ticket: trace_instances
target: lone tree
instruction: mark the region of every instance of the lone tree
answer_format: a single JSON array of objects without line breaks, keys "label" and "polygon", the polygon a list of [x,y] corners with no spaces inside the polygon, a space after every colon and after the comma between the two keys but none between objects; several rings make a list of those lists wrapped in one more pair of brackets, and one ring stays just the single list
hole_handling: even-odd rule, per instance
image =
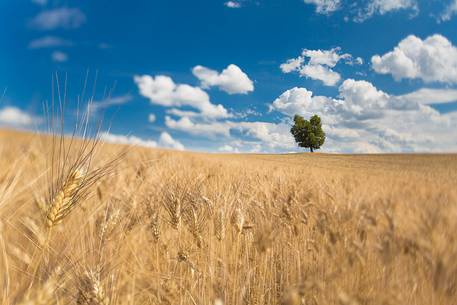
[{"label": "lone tree", "polygon": [[316,149],[318,149],[324,144],[325,140],[325,133],[322,128],[321,119],[318,115],[313,115],[309,121],[304,119],[301,115],[294,115],[294,125],[291,129],[291,132],[295,139],[299,147],[309,148],[311,153]]}]

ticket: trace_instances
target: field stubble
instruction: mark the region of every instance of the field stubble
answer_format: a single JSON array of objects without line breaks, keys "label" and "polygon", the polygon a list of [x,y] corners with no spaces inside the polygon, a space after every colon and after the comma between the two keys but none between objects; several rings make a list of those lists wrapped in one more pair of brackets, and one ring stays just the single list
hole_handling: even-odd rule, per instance
[{"label": "field stubble", "polygon": [[[46,178],[49,168],[46,137],[1,130],[0,135],[0,305],[21,304],[180,304],[235,305],[274,304],[295,305],[340,304],[345,305],[378,304],[457,305],[457,187],[457,155],[223,155],[168,151],[156,149],[131,148],[110,170],[94,176],[89,186],[84,169],[69,167],[67,177],[53,186]],[[104,161],[114,158],[123,150],[121,146],[102,144],[90,164],[96,171]]]}]

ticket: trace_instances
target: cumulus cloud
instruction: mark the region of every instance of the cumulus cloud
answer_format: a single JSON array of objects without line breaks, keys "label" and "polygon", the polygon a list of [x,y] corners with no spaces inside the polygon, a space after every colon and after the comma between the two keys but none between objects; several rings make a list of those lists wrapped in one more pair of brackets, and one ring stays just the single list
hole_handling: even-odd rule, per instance
[{"label": "cumulus cloud", "polygon": [[238,148],[232,146],[228,144],[226,144],[218,148],[218,151],[222,152],[237,153],[239,152]]},{"label": "cumulus cloud", "polygon": [[257,122],[230,122],[231,128],[247,135],[251,137],[256,140],[260,140],[262,147],[267,150],[274,150],[278,149],[283,151],[286,150],[290,150],[296,147],[295,143],[290,133],[290,125],[285,123]]},{"label": "cumulus cloud", "polygon": [[396,80],[407,79],[420,79],[427,83],[435,82],[450,83],[454,84],[457,83],[457,49],[446,37],[436,34],[428,37],[424,40],[413,35],[411,35],[402,40],[393,50],[383,55],[374,55],[371,60],[373,68],[377,73],[384,74],[391,74]]},{"label": "cumulus cloud", "polygon": [[347,64],[353,65],[354,64],[362,64],[363,60],[359,57],[354,60],[351,55],[347,53],[343,54],[339,54],[341,49],[337,47],[329,50],[311,50],[305,49],[299,57],[290,59],[279,66],[284,73],[290,73],[296,71],[301,76],[321,81],[327,86],[335,86],[341,79],[341,75],[332,69],[341,61]]},{"label": "cumulus cloud", "polygon": [[388,94],[378,89],[368,81],[357,81],[352,79],[348,79],[342,83],[343,84],[339,87],[340,97],[344,101],[341,108],[351,116],[361,119],[373,118],[382,115],[382,110],[388,107],[397,108],[401,108],[405,106],[392,104]]},{"label": "cumulus cloud", "polygon": [[230,94],[246,94],[254,90],[254,86],[252,80],[250,80],[247,74],[242,71],[239,67],[233,64],[231,64],[220,73],[216,71],[199,65],[193,68],[192,72],[201,82],[201,86],[204,88],[217,87],[222,90]]},{"label": "cumulus cloud", "polygon": [[300,114],[308,117],[315,113],[319,113],[326,112],[326,119],[328,120],[330,115],[338,111],[335,108],[337,103],[335,103],[328,101],[329,98],[322,96],[313,96],[313,92],[303,88],[294,87],[294,88],[288,90],[281,94],[278,98],[274,100],[270,106],[270,110],[275,110],[292,117],[296,114]]},{"label": "cumulus cloud", "polygon": [[450,3],[449,4],[441,15],[439,19],[439,20],[444,22],[447,21],[451,20],[453,16],[457,14],[457,0],[454,0]]},{"label": "cumulus cloud", "polygon": [[157,147],[157,142],[152,140],[147,140],[131,135],[125,135],[113,134],[109,132],[101,132],[99,136],[103,141],[116,144],[122,144],[138,146],[149,147]]},{"label": "cumulus cloud", "polygon": [[225,6],[229,8],[241,8],[241,3],[237,1],[228,1],[224,3]]},{"label": "cumulus cloud", "polygon": [[17,127],[28,127],[32,126],[41,122],[41,118],[31,115],[18,108],[10,106],[0,109],[0,125],[3,125]]},{"label": "cumulus cloud", "polygon": [[251,139],[250,146],[262,147],[266,151],[272,151],[276,149],[293,149],[295,146],[289,131],[291,127],[287,124],[283,123],[260,122],[256,121],[252,122],[235,121],[231,120],[204,122],[200,122],[188,117],[182,117],[178,121],[168,116],[165,119],[165,123],[168,128],[181,131],[196,136],[206,136],[212,138],[220,136],[228,140],[241,135]]},{"label": "cumulus cloud", "polygon": [[322,65],[327,66],[331,68],[335,67],[337,63],[341,60],[345,60],[349,63],[352,59],[352,55],[346,53],[344,54],[340,54],[341,48],[337,47],[329,50],[310,50],[306,49],[302,52],[302,56],[309,58],[308,64],[313,65]]},{"label": "cumulus cloud", "polygon": [[310,116],[315,113],[319,113],[325,117],[326,122],[331,123],[337,122],[340,120],[354,120],[361,121],[380,117],[384,115],[384,110],[409,110],[418,108],[419,104],[414,100],[401,97],[392,96],[376,88],[376,87],[368,81],[348,79],[340,85],[338,98],[331,98],[324,96],[314,96],[312,91],[307,90],[306,88],[293,88],[283,93],[271,104],[270,109],[279,111],[291,117],[298,113],[306,116]]},{"label": "cumulus cloud", "polygon": [[322,14],[326,14],[326,15],[330,14],[339,9],[341,4],[341,0],[304,0],[305,5],[306,4],[311,4],[315,5],[316,9],[316,13]]},{"label": "cumulus cloud", "polygon": [[[428,94],[426,90],[439,90],[435,89],[419,90],[407,95],[394,96],[380,90],[368,81],[348,79],[338,87],[338,97],[316,96],[307,88],[293,88],[280,95],[270,106],[271,110],[283,113],[285,117],[278,123],[261,121],[239,121],[231,119],[212,121],[202,121],[197,117],[182,117],[175,119],[167,115],[164,122],[169,129],[183,132],[196,136],[214,138],[222,138],[227,147],[219,148],[225,151],[260,151],[264,152],[293,151],[299,150],[290,133],[291,118],[297,113],[309,117],[314,114],[321,115],[328,137],[325,152],[365,152],[436,151],[451,151],[457,149],[457,135],[453,135],[457,114],[442,115],[426,104],[421,96]],[[452,92],[443,92],[440,100],[449,99]]]},{"label": "cumulus cloud", "polygon": [[[315,113],[321,116],[328,138],[325,150],[330,151],[372,152],[429,151],[457,151],[457,135],[452,131],[456,128],[457,113],[440,114],[424,102],[424,96],[430,93],[427,89],[419,90],[408,95],[394,96],[380,90],[367,81],[358,81],[350,79],[343,82],[339,88],[339,96],[335,98],[320,96],[314,96],[312,92],[304,88],[293,88],[285,92],[271,104],[271,109],[278,111],[291,118],[294,114],[300,114],[308,117]],[[443,92],[440,100],[451,99],[453,92]]]},{"label": "cumulus cloud", "polygon": [[165,116],[165,124],[168,128],[188,133],[194,135],[203,135],[213,137],[218,135],[226,137],[230,137],[230,126],[223,122],[194,122],[190,117],[186,116],[176,120],[169,116]]},{"label": "cumulus cloud", "polygon": [[284,63],[280,65],[280,67],[283,73],[290,73],[295,71],[299,71],[303,64],[305,59],[304,58],[303,56],[298,56],[300,57],[290,59],[288,60]]},{"label": "cumulus cloud", "polygon": [[52,60],[56,62],[66,62],[68,59],[68,55],[65,53],[61,51],[53,51],[51,55]]},{"label": "cumulus cloud", "polygon": [[172,137],[169,133],[165,132],[162,132],[159,138],[159,146],[166,148],[169,148],[179,150],[184,150],[184,145],[180,142]]},{"label": "cumulus cloud", "polygon": [[74,29],[79,27],[86,22],[86,17],[82,11],[78,8],[74,8],[60,7],[62,8],[57,8],[43,11],[32,19],[30,23],[31,26],[39,30],[52,30],[60,28],[65,29]]},{"label": "cumulus cloud", "polygon": [[193,108],[198,109],[203,116],[210,118],[225,117],[229,117],[229,114],[223,105],[216,105],[211,102],[208,94],[200,88],[191,86],[186,84],[176,84],[170,77],[162,75],[155,76],[144,75],[140,76],[135,76],[134,80],[138,87],[141,95],[149,99],[150,103],[168,107],[174,107],[189,106]]},{"label": "cumulus cloud", "polygon": [[315,80],[319,80],[323,82],[325,86],[335,86],[341,79],[341,78],[340,74],[325,66],[321,65],[304,65],[300,70],[300,75],[308,77]]},{"label": "cumulus cloud", "polygon": [[70,41],[66,40],[59,37],[51,36],[46,36],[33,40],[30,42],[28,47],[31,49],[51,48],[54,47],[68,47],[73,45],[74,44]]},{"label": "cumulus cloud", "polygon": [[124,135],[114,134],[106,131],[100,133],[100,139],[106,142],[117,144],[121,144],[138,146],[149,147],[153,148],[158,147],[169,148],[179,150],[184,150],[184,145],[178,141],[173,138],[169,133],[163,132],[160,134],[158,142],[153,140],[145,139],[136,136],[130,135]]}]

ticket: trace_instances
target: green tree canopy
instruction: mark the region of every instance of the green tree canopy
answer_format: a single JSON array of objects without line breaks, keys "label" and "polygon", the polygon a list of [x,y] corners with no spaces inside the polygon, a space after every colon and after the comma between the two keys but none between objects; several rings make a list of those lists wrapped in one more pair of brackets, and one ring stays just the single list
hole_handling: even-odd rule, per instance
[{"label": "green tree canopy", "polygon": [[312,153],[315,149],[319,149],[324,143],[326,138],[325,133],[322,128],[321,119],[318,115],[313,115],[309,120],[305,120],[301,115],[294,115],[294,124],[291,130],[292,135],[293,135],[298,146],[305,148],[309,148]]}]

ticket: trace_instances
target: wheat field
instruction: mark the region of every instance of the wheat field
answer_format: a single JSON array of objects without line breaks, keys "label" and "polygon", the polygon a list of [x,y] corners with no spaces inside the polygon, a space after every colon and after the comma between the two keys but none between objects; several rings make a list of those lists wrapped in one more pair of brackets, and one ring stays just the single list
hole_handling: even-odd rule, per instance
[{"label": "wheat field", "polygon": [[[4,130],[0,132],[0,305],[97,304],[243,305],[266,304],[303,305],[332,304],[457,305],[457,155],[337,155],[315,154],[277,155],[209,154],[129,147],[101,143],[87,144],[80,140],[61,142],[50,137]],[[67,147],[58,159],[52,152]]]}]

